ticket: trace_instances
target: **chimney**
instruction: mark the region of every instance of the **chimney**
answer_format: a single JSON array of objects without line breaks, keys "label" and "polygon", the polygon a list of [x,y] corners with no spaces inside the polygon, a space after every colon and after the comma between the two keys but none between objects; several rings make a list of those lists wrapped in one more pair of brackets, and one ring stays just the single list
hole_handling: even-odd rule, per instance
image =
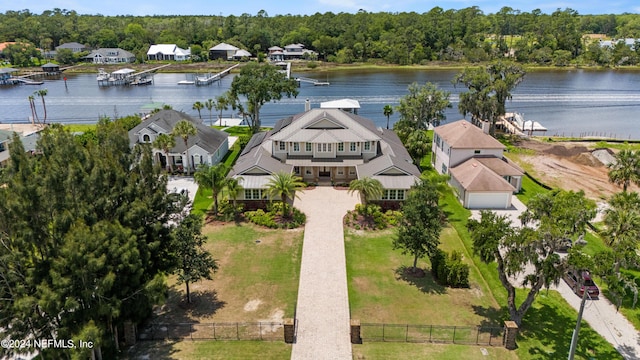
[{"label": "chimney", "polygon": [[310,100],[307,98],[305,101],[305,112],[310,110],[311,109]]}]

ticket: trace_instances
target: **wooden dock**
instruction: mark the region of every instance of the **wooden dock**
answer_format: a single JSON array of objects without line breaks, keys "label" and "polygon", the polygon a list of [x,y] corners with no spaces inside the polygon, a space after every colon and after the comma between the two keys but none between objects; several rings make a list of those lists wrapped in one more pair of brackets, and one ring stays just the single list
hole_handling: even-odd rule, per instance
[{"label": "wooden dock", "polygon": [[298,83],[298,85],[299,87],[301,83],[309,83],[314,85],[315,86],[327,86],[331,84],[328,82],[324,82],[317,79],[302,77],[298,77],[295,79]]},{"label": "wooden dock", "polygon": [[153,73],[160,69],[170,66],[172,64],[166,64],[154,68],[138,72],[129,68],[125,68],[109,73],[106,72],[102,69],[100,69],[97,79],[99,86],[135,85],[148,85],[153,83]]},{"label": "wooden dock", "polygon": [[203,76],[200,76],[196,75],[194,81],[195,85],[208,85],[218,80],[219,80],[230,73],[230,71],[239,66],[241,64],[236,64],[218,73],[214,74],[207,74]]}]

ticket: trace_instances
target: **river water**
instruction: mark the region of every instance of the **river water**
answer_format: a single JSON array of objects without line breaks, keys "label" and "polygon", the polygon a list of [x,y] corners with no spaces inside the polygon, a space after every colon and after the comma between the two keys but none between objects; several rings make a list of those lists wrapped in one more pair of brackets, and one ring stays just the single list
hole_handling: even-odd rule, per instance
[{"label": "river water", "polygon": [[[540,71],[528,73],[523,81],[513,92],[513,99],[507,103],[507,110],[523,113],[526,119],[538,121],[548,128],[548,135],[589,135],[608,136],[626,139],[640,139],[640,72],[612,70],[602,71],[578,70],[562,71]],[[31,113],[27,98],[36,90],[45,88],[49,91],[45,98],[49,121],[67,123],[92,123],[102,116],[114,117],[140,113],[143,106],[152,102],[161,102],[197,117],[197,111],[192,109],[193,103],[215,97],[228,90],[234,75],[227,76],[219,82],[207,86],[177,85],[180,80],[190,79],[191,74],[155,74],[153,85],[99,87],[94,74],[68,74],[66,85],[62,79],[45,79],[44,85],[0,86],[0,123],[26,123]],[[381,113],[385,104],[397,105],[401,97],[407,94],[407,86],[414,81],[422,84],[428,81],[451,93],[452,108],[447,110],[447,122],[463,118],[457,110],[459,93],[467,90],[462,86],[453,87],[451,80],[458,71],[452,70],[394,70],[340,71],[325,73],[306,73],[298,75],[330,82],[330,86],[301,85],[298,97],[265,104],[260,112],[263,125],[273,125],[278,119],[304,111],[304,99],[309,99],[314,107],[319,107],[320,102],[346,98],[358,99],[362,105],[359,114],[373,120],[380,126],[386,126],[386,117]],[[42,117],[42,104],[36,95],[37,112]],[[210,119],[206,108],[201,111],[203,118]],[[225,118],[234,115],[230,110],[224,112]],[[391,118],[391,124],[399,118],[395,113]]]}]

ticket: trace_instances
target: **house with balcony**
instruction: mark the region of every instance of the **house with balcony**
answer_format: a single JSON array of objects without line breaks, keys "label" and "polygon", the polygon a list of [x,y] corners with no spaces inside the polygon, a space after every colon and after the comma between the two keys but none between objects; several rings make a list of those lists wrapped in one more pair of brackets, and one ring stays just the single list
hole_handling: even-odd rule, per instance
[{"label": "house with balcony", "polygon": [[146,119],[128,132],[131,147],[137,144],[152,144],[160,134],[170,135],[177,123],[182,120],[186,120],[192,123],[196,129],[196,135],[188,137],[187,147],[181,137],[175,137],[175,145],[166,155],[163,149],[151,148],[155,162],[164,168],[171,167],[176,171],[187,170],[187,153],[189,157],[188,165],[195,169],[201,164],[214,165],[220,162],[229,150],[228,134],[204,125],[201,120],[194,119],[187,114],[174,110],[160,110]]},{"label": "house with balcony", "polygon": [[397,208],[407,192],[419,178],[420,172],[397,136],[393,131],[377,127],[372,121],[363,117],[337,109],[320,109],[316,108],[278,121],[272,130],[255,134],[243,151],[229,175],[238,179],[245,190],[239,198],[247,208],[255,208],[266,199],[266,189],[271,176],[279,172],[293,173],[299,176],[306,182],[320,185],[347,184],[352,180],[368,177],[379,180],[384,188],[384,195],[376,201],[386,208]]},{"label": "house with balcony", "polygon": [[521,190],[523,170],[503,156],[505,146],[476,126],[465,120],[460,120],[451,123],[439,126],[434,129],[434,135],[432,145],[432,167],[441,174],[450,175],[450,185],[456,189],[459,199],[464,207],[471,209],[507,209],[511,207],[511,200],[513,195]]},{"label": "house with balcony", "polygon": [[155,45],[151,45],[147,52],[147,56],[148,60],[161,60],[184,61],[189,60],[191,54],[189,49],[183,49],[179,47],[175,44],[157,44]]},{"label": "house with balcony", "polygon": [[92,50],[90,54],[85,57],[85,61],[94,63],[95,64],[110,64],[129,63],[133,63],[137,60],[134,54],[128,51],[118,48],[101,48],[96,50]]}]

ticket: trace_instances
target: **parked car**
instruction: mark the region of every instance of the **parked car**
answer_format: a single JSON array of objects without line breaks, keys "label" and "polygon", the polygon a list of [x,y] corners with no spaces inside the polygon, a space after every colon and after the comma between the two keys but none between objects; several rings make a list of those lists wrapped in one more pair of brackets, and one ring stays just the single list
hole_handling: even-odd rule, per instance
[{"label": "parked car", "polygon": [[573,270],[571,269],[566,271],[563,277],[564,280],[569,286],[578,296],[582,297],[586,288],[590,298],[595,298],[599,297],[599,289],[592,279],[588,270]]}]

